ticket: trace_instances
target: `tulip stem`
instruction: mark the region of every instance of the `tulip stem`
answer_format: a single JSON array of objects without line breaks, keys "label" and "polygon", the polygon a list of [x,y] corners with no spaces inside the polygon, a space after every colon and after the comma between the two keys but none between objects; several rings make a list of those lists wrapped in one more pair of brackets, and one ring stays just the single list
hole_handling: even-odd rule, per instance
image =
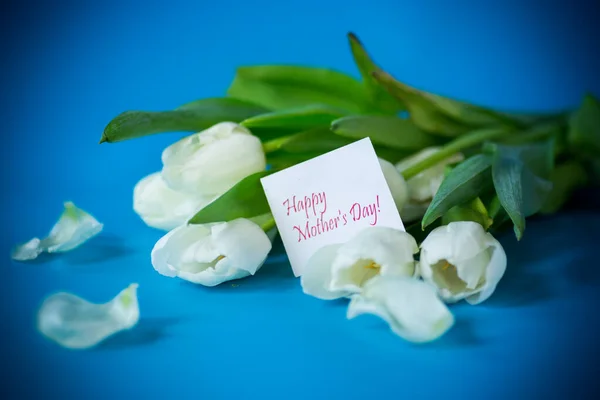
[{"label": "tulip stem", "polygon": [[292,136],[293,135],[287,135],[289,136],[285,136],[274,139],[271,140],[263,143],[263,149],[266,154],[271,153],[280,149]]},{"label": "tulip stem", "polygon": [[484,142],[491,139],[495,139],[509,133],[505,128],[488,128],[474,131],[459,137],[448,143],[435,153],[401,172],[402,176],[407,180],[417,175],[421,172],[432,167],[438,163],[465,149]]},{"label": "tulip stem", "polygon": [[263,231],[267,232],[274,228],[276,226],[274,218],[271,218],[261,225],[261,227],[263,230]]}]

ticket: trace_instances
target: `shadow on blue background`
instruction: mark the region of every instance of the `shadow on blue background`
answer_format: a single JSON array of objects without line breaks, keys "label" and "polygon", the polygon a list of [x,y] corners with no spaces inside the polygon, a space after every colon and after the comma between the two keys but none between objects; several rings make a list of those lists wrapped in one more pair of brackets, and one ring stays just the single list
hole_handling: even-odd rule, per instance
[{"label": "shadow on blue background", "polygon": [[[323,302],[303,295],[286,262],[281,245],[256,277],[210,289],[159,276],[150,266],[149,251],[162,233],[146,227],[132,211],[132,186],[144,176],[160,168],[160,150],[182,135],[166,134],[110,145],[96,144],[107,121],[127,109],[166,110],[195,99],[223,95],[239,64],[292,63],[330,67],[356,75],[344,34],[355,31],[378,62],[398,78],[423,89],[506,110],[551,111],[576,107],[585,91],[600,93],[598,50],[598,13],[592,2],[474,1],[308,2],[136,2],[132,1],[5,3],[0,10],[1,51],[2,183],[4,188],[0,250],[6,256],[0,294],[3,330],[1,347],[6,398],[180,398],[343,399],[390,398],[580,398],[598,388],[597,379],[589,373],[599,356],[598,341],[600,286],[596,252],[600,214],[596,211],[573,211],[529,221],[524,241],[516,243],[510,231],[501,238],[510,259],[507,274],[492,299],[476,308],[463,303],[453,306],[458,325],[438,342],[419,347],[397,339],[378,318],[345,319],[345,301]],[[142,318],[136,329],[114,337],[92,351],[66,351],[45,340],[35,330],[35,313],[43,298],[63,289],[102,303],[133,281],[138,282]],[[17,264],[7,260],[12,245],[47,232],[60,214],[64,200],[71,200],[105,223],[104,233],[73,253],[30,264]]]}]

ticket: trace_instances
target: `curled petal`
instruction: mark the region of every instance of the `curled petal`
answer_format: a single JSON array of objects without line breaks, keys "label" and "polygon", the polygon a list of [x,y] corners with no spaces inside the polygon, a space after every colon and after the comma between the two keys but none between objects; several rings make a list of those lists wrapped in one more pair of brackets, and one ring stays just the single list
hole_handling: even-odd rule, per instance
[{"label": "curled petal", "polygon": [[183,225],[171,231],[158,241],[151,252],[152,266],[163,275],[171,277],[178,277],[188,281],[206,286],[214,286],[229,280],[238,279],[253,275],[263,265],[272,246],[271,239],[258,225],[246,219],[238,219],[224,223],[196,225]]},{"label": "curled petal", "polygon": [[62,346],[71,349],[82,349],[92,347],[96,345],[117,332],[131,328],[136,325],[139,319],[139,309],[137,297],[137,286],[135,282],[123,290],[109,302],[102,304],[95,304],[75,295],[63,292],[52,295],[45,300],[39,310],[37,320],[38,329],[42,334]]},{"label": "curled petal", "polygon": [[386,227],[370,227],[363,230],[355,237],[341,246],[338,251],[332,267],[332,278],[330,286],[330,291],[338,291],[359,292],[363,284],[378,274],[389,276],[395,275],[402,276],[413,276],[415,272],[414,254],[418,252],[418,246],[414,238],[406,232]]},{"label": "curled petal", "polygon": [[266,161],[262,145],[259,139],[251,134],[245,127],[231,122],[222,122],[203,131],[182,139],[164,150],[162,156],[163,165],[162,176],[171,188],[178,191],[207,196],[217,196],[221,195],[245,177],[254,173],[262,171],[266,168]]},{"label": "curled petal", "polygon": [[398,210],[401,210],[408,201],[408,187],[406,182],[402,176],[394,166],[392,163],[380,158],[379,160],[382,171],[395,203]]},{"label": "curled petal", "polygon": [[75,206],[72,202],[64,202],[64,210],[56,224],[55,224],[46,238],[42,239],[34,238],[27,242],[16,247],[11,255],[14,260],[23,261],[35,259],[38,255],[45,251],[50,253],[71,251],[76,248],[100,232],[104,226],[96,220],[93,216]]},{"label": "curled petal", "polygon": [[194,215],[213,200],[214,196],[209,197],[196,194],[191,194],[174,190],[167,186],[159,171],[149,175],[139,181],[134,188],[133,205],[134,210],[147,225],[159,229],[168,231],[186,223]]},{"label": "curled petal", "polygon": [[454,318],[446,306],[438,297],[433,287],[415,278],[378,276],[367,282],[361,294],[353,295],[346,315],[350,319],[362,314],[375,314],[387,322],[394,333],[409,341],[419,343],[432,341],[440,337],[454,325]]},{"label": "curled petal", "polygon": [[421,245],[421,254],[419,266],[421,277],[437,287],[440,295],[448,302],[454,302],[465,299],[474,304],[484,301],[493,293],[506,268],[506,256],[500,243],[479,224],[469,221],[456,222],[434,229]]},{"label": "curled petal", "polygon": [[331,300],[347,296],[349,293],[345,291],[334,291],[330,290],[330,286],[332,278],[332,265],[337,255],[337,251],[342,245],[336,244],[322,247],[312,255],[305,266],[301,279],[302,288],[304,293],[324,300]]}]

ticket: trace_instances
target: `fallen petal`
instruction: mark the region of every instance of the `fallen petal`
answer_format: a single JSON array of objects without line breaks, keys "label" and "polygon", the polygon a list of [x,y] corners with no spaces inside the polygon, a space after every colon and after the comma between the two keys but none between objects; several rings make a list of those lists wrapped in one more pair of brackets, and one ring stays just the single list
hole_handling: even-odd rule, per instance
[{"label": "fallen petal", "polygon": [[50,253],[63,252],[73,250],[103,230],[103,225],[95,219],[92,215],[77,207],[71,202],[64,202],[64,210],[56,224],[55,224],[46,238],[42,239],[34,238],[23,244],[16,246],[11,255],[14,260],[20,261],[33,260],[43,252],[46,251]]},{"label": "fallen petal", "polygon": [[362,314],[370,314],[377,315],[388,323],[392,331],[401,337],[411,342],[420,343],[432,341],[440,337],[451,328],[454,323],[454,318],[447,307],[437,295],[434,288],[422,281],[412,278],[396,276],[384,276],[380,275],[367,282],[362,293],[353,296],[347,312],[347,318],[351,319]]},{"label": "fallen petal", "polygon": [[139,319],[139,309],[137,295],[138,283],[133,283],[123,290],[109,302],[102,304],[95,304],[70,293],[63,292],[52,295],[44,301],[38,313],[37,327],[42,334],[65,348],[76,349],[85,349],[96,345],[113,334],[123,330],[129,329],[136,325]]}]

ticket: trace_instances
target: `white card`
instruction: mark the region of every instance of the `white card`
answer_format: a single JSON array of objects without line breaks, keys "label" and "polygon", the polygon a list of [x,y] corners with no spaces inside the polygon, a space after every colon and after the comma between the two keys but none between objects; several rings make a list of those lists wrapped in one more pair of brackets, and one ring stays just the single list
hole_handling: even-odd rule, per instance
[{"label": "white card", "polygon": [[403,224],[384,176],[377,156],[369,138],[366,138],[260,179],[263,187],[295,276],[300,276],[307,261],[317,250],[326,245],[346,242],[363,229],[372,226],[382,226],[405,230]]}]

